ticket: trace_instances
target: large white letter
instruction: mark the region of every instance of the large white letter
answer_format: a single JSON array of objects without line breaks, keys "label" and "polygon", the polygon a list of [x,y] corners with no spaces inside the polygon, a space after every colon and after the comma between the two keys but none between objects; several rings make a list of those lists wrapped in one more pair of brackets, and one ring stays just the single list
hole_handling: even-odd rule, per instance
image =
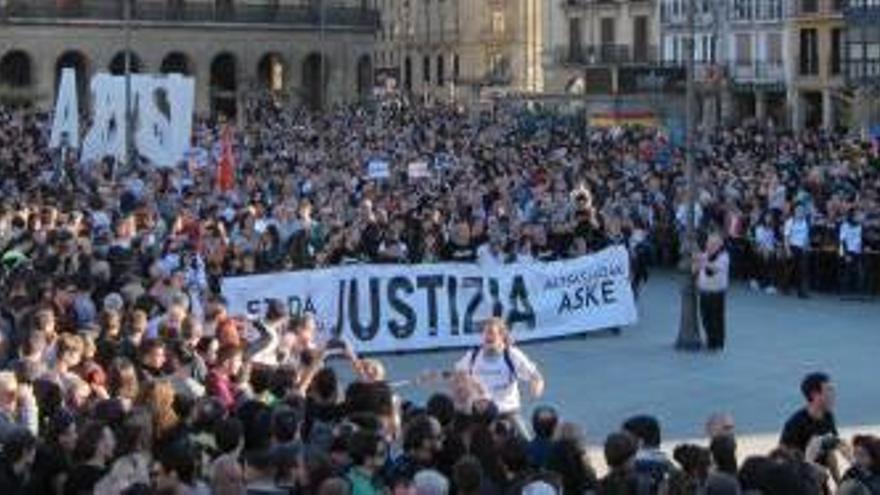
[{"label": "large white letter", "polygon": [[85,163],[100,160],[106,156],[114,156],[120,162],[124,160],[125,142],[125,86],[123,77],[117,77],[107,74],[98,74],[93,78],[91,86],[94,104],[94,115],[92,127],[84,139],[80,162]]},{"label": "large white letter", "polygon": [[170,119],[164,115],[160,108],[160,103],[170,115],[172,104],[171,98],[160,79],[152,76],[139,76],[133,80],[133,92],[136,96],[137,120],[135,139],[139,153],[146,158],[153,165],[165,167],[174,165],[170,155],[171,141],[171,128]]},{"label": "large white letter", "polygon": [[[57,96],[49,147],[54,149],[59,147],[63,144],[73,148],[79,148],[79,127],[78,98],[76,88],[76,71],[71,68],[63,68]],[[66,142],[61,138],[65,136]]]},{"label": "large white letter", "polygon": [[194,80],[177,75],[170,76],[139,76],[136,86],[136,91],[138,102],[138,130],[136,136],[137,145],[141,154],[149,159],[151,163],[157,166],[172,167],[185,160],[190,144],[194,98]]},{"label": "large white letter", "polygon": [[185,160],[191,145],[192,129],[195,94],[195,79],[175,74],[166,78],[166,86],[171,104],[171,123],[172,133],[171,156],[176,163]]}]

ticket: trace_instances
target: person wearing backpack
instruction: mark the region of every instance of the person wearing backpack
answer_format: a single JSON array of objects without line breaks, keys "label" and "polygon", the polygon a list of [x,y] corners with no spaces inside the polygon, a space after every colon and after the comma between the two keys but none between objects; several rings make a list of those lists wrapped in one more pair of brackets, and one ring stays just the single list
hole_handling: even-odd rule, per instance
[{"label": "person wearing backpack", "polygon": [[478,384],[486,394],[486,398],[495,405],[500,415],[510,420],[525,439],[529,437],[526,425],[521,415],[521,396],[518,382],[528,382],[532,397],[537,398],[543,394],[545,382],[535,363],[528,358],[524,352],[514,345],[507,325],[502,318],[490,318],[483,326],[481,345],[471,350],[456,363],[455,368],[457,372],[466,374]]}]

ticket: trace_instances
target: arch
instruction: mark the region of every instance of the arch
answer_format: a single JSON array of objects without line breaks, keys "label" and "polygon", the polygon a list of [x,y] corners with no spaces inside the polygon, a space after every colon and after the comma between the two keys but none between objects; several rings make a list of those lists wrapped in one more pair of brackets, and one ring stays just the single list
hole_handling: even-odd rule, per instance
[{"label": "arch", "polygon": [[20,50],[14,50],[5,54],[0,61],[0,86],[6,86],[12,88],[27,88],[33,86],[32,58],[27,52]]},{"label": "arch", "polygon": [[54,88],[56,94],[60,83],[62,70],[66,68],[71,68],[75,71],[76,77],[77,96],[80,113],[83,114],[89,106],[89,84],[90,66],[88,58],[81,51],[71,50],[63,53],[56,59]]},{"label": "arch", "polygon": [[237,58],[229,52],[223,52],[213,58],[210,68],[210,83],[211,105],[212,114],[216,116],[221,114],[230,119],[235,119],[237,115],[238,63]]},{"label": "arch", "polygon": [[374,86],[374,79],[372,59],[369,55],[364,54],[358,59],[357,66],[357,94],[362,98],[368,98]]},{"label": "arch", "polygon": [[303,62],[302,71],[303,85],[302,83],[304,102],[313,110],[320,110],[324,108],[325,102],[326,83],[329,78],[329,71],[326,57],[319,53],[313,52],[306,56]]},{"label": "arch", "polygon": [[192,59],[186,54],[182,52],[171,52],[164,57],[160,65],[160,72],[164,74],[180,74],[188,76],[194,74],[194,69]]},{"label": "arch", "polygon": [[280,92],[285,90],[288,85],[287,77],[288,73],[284,59],[281,54],[274,52],[268,52],[260,60],[257,67],[257,80],[261,89],[265,89],[274,92]]},{"label": "arch", "polygon": [[[115,53],[108,66],[109,72],[114,75],[125,75],[125,57],[126,53],[125,50]],[[134,52],[130,52],[131,55],[130,60],[130,67],[131,73],[140,73],[143,69],[143,64],[141,58]]]}]

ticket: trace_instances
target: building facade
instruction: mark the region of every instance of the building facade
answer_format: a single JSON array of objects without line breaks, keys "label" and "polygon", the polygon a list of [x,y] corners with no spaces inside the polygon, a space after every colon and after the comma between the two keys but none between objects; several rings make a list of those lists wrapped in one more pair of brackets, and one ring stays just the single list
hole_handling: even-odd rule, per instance
[{"label": "building facade", "polygon": [[791,61],[788,80],[788,100],[791,127],[796,130],[806,127],[819,127],[830,129],[847,122],[848,104],[844,93],[845,83],[843,75],[843,54],[845,26],[843,16],[844,0],[791,0],[788,35],[789,51]]},{"label": "building facade", "polygon": [[725,35],[725,69],[733,101],[733,118],[738,121],[748,118],[755,118],[761,122],[772,122],[776,125],[786,125],[786,79],[788,46],[785,42],[788,7],[785,0],[733,0],[727,4]]},{"label": "building facade", "polygon": [[390,73],[399,74],[399,87],[415,96],[437,99],[466,99],[479,96],[488,90],[521,93],[539,92],[543,90],[543,68],[542,63],[544,28],[542,21],[544,0],[379,0],[383,19],[378,49],[380,65]]},{"label": "building facade", "polygon": [[[268,90],[314,107],[354,100],[371,89],[373,78],[373,53],[378,17],[371,2],[350,0],[131,0],[131,71],[137,73],[182,73],[196,78],[196,111],[202,114],[240,115],[245,98]],[[61,69],[70,67],[76,70],[81,104],[87,104],[89,79],[98,72],[123,73],[126,59],[125,4],[119,0],[1,0],[0,5],[0,95],[43,108],[52,107]]]},{"label": "building facade", "polygon": [[[663,64],[681,66],[687,64],[687,45],[692,35],[694,42],[695,76],[697,105],[697,121],[705,125],[715,125],[732,120],[734,111],[729,76],[726,67],[727,42],[726,23],[727,15],[726,2],[709,0],[660,0],[659,6],[660,46],[660,57]],[[688,9],[692,3],[694,10],[692,28],[688,21]]]},{"label": "building facade", "polygon": [[552,15],[547,22],[551,25],[550,46],[546,57],[548,89],[553,92],[600,94],[614,94],[620,91],[621,70],[629,67],[653,65],[658,61],[658,47],[657,4],[652,0],[553,0],[555,4]]},{"label": "building facade", "polygon": [[845,62],[844,70],[847,87],[854,93],[854,119],[862,131],[880,132],[880,80],[880,0],[850,0],[845,12],[846,33]]}]

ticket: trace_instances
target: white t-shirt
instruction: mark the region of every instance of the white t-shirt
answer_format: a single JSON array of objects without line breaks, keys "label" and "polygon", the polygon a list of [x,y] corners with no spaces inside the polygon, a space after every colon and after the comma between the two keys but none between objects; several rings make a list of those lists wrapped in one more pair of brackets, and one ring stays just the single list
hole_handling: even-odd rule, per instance
[{"label": "white t-shirt", "polygon": [[840,226],[839,237],[840,244],[845,253],[854,254],[860,254],[862,251],[862,226],[858,224],[851,224],[848,222],[844,222]]},{"label": "white t-shirt", "polygon": [[771,227],[764,225],[759,225],[755,227],[754,233],[756,245],[762,250],[772,252],[776,246],[776,235]]},{"label": "white t-shirt", "polygon": [[511,413],[519,410],[521,406],[521,398],[518,381],[530,381],[540,377],[536,365],[521,351],[515,347],[510,347],[508,351],[511,363],[515,372],[511,373],[510,365],[506,362],[503,352],[496,356],[488,355],[481,349],[477,353],[477,357],[473,358],[473,350],[470,351],[455,364],[455,370],[469,373],[487,392],[490,400],[495,404],[501,413]]},{"label": "white t-shirt", "polygon": [[789,246],[803,249],[808,246],[810,231],[809,224],[806,219],[801,219],[789,218],[784,225],[784,234]]},{"label": "white t-shirt", "polygon": [[[730,262],[728,253],[724,251],[716,255],[715,260],[707,260],[705,267],[698,272],[697,285],[699,290],[705,292],[721,292],[726,291],[729,285],[729,266]],[[707,271],[707,269],[711,271],[711,275]]]}]

